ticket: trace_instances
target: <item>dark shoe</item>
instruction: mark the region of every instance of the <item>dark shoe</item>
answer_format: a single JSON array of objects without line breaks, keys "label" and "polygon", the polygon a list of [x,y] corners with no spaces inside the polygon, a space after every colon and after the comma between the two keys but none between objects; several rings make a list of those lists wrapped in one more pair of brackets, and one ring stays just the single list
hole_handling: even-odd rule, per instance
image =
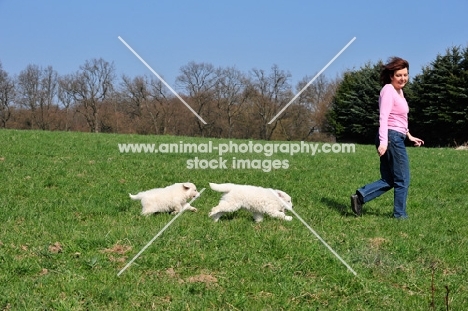
[{"label": "dark shoe", "polygon": [[362,214],[362,204],[360,199],[357,194],[353,194],[355,195],[351,195],[350,200],[351,198],[351,208],[354,213],[358,216],[361,216]]}]

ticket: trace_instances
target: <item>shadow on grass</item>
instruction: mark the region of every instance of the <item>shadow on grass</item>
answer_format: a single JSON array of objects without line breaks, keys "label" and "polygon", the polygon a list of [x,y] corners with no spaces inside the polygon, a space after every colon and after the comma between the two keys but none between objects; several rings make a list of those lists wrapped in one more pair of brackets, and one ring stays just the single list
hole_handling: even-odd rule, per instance
[{"label": "shadow on grass", "polygon": [[349,217],[351,216],[355,217],[355,216],[347,205],[344,205],[342,201],[339,201],[333,198],[323,197],[319,201],[324,204],[329,208],[332,210],[336,211],[338,213],[343,216]]},{"label": "shadow on grass", "polygon": [[[327,206],[329,209],[333,210],[341,215],[345,217],[356,217],[356,215],[352,212],[350,204],[351,204],[350,199],[345,205],[342,200],[339,201],[333,198],[325,197],[320,198],[320,202]],[[376,216],[389,217],[388,212],[383,210],[377,209],[367,209],[363,206],[363,215],[371,215]]]}]

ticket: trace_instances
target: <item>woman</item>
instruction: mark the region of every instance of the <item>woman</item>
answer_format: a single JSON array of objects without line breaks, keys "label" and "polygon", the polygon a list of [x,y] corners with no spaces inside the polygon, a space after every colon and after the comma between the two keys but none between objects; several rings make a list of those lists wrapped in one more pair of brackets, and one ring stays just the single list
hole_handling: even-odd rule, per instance
[{"label": "woman", "polygon": [[383,86],[380,92],[379,105],[379,129],[376,141],[377,152],[380,157],[380,169],[381,179],[366,185],[358,189],[355,194],[351,196],[351,207],[354,213],[359,216],[362,214],[362,205],[381,195],[394,187],[394,207],[393,216],[398,219],[404,219],[408,218],[406,211],[406,203],[409,184],[410,180],[409,163],[405,145],[405,139],[407,138],[417,146],[424,144],[424,141],[411,135],[408,129],[408,117],[409,108],[403,93],[403,88],[408,81],[408,77],[409,63],[404,59],[397,57],[393,57],[389,61],[382,69],[380,78]]}]

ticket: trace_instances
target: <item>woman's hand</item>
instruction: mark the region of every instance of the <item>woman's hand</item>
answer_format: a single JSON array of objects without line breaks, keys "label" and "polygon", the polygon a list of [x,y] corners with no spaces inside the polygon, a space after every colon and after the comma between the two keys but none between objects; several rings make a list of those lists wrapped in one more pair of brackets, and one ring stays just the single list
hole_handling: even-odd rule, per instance
[{"label": "woman's hand", "polygon": [[380,145],[377,149],[377,151],[379,155],[380,156],[384,155],[387,149],[387,146],[385,145]]},{"label": "woman's hand", "polygon": [[417,138],[413,136],[408,132],[407,135],[408,139],[415,144],[413,145],[419,147],[424,144],[424,141],[421,139]]}]

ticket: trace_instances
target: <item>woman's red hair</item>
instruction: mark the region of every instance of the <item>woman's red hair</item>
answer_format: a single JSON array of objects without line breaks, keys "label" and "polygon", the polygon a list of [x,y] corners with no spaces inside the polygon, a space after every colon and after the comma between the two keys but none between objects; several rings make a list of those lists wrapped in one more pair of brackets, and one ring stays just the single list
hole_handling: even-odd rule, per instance
[{"label": "woman's red hair", "polygon": [[382,85],[388,84],[391,83],[391,79],[396,71],[406,68],[407,68],[409,72],[409,62],[399,57],[392,57],[388,60],[387,64],[383,65],[381,71],[380,78]]}]

